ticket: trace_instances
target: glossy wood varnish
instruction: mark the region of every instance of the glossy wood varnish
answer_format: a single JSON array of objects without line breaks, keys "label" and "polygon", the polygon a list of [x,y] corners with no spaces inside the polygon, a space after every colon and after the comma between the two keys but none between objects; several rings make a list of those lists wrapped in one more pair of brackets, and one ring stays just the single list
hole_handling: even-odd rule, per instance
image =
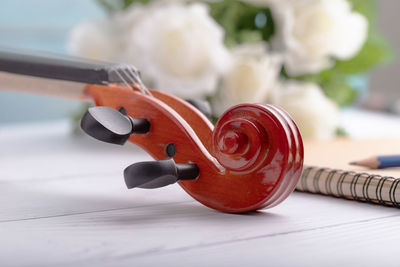
[{"label": "glossy wood varnish", "polygon": [[185,163],[192,162],[197,164],[200,170],[200,176],[195,180],[179,182],[185,191],[189,193],[192,197],[208,207],[225,212],[239,213],[275,206],[285,199],[294,189],[300,177],[303,164],[303,146],[300,134],[295,124],[285,112],[278,108],[271,105],[251,104],[244,104],[231,108],[222,115],[214,128],[207,118],[191,105],[185,101],[171,95],[159,91],[151,90],[152,96],[145,95],[127,88],[114,85],[108,86],[100,86],[88,85],[84,91],[94,99],[96,105],[117,108],[124,107],[130,116],[140,118],[147,118],[151,124],[151,130],[145,135],[133,135],[130,140],[144,149],[157,160],[166,158],[165,149],[166,145],[172,143],[176,145],[177,152],[173,159],[178,163]]}]

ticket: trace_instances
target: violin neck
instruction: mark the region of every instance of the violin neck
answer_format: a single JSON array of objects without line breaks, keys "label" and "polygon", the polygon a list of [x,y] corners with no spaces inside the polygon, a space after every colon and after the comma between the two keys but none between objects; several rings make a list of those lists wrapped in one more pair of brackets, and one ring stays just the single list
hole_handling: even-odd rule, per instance
[{"label": "violin neck", "polygon": [[[45,54],[36,52],[29,52],[29,53],[12,50],[0,50],[0,90],[5,90],[34,93],[66,98],[83,99],[83,88],[88,84],[106,85],[111,83],[128,82],[132,81],[132,67],[127,65],[118,65],[101,62],[97,62],[79,58],[56,55],[49,53]],[[129,67],[129,72],[125,69]]]}]

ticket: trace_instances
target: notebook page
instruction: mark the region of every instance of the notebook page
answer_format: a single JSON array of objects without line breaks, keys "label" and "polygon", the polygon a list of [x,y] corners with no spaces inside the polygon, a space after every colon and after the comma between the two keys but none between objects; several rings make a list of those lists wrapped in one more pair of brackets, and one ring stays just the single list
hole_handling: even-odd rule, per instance
[{"label": "notebook page", "polygon": [[363,140],[353,140],[344,138],[340,138],[332,141],[311,141],[305,142],[305,165],[335,169],[339,169],[347,171],[364,172],[386,176],[392,176],[400,179],[400,168],[394,168],[378,170],[373,170],[364,167],[349,165],[350,162],[374,156],[390,154],[400,154],[400,139],[385,139]]}]

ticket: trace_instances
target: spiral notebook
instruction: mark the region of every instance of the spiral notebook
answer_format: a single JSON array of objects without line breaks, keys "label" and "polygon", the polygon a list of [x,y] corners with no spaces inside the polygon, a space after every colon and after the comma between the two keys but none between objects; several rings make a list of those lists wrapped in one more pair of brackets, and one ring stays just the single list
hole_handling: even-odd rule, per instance
[{"label": "spiral notebook", "polygon": [[315,193],[379,204],[400,207],[400,168],[395,168],[379,170],[373,170],[363,167],[348,165],[349,162],[376,155],[395,154],[400,154],[400,139],[362,140],[339,139],[327,142],[305,142],[305,166],[300,180],[296,188],[299,191]]}]

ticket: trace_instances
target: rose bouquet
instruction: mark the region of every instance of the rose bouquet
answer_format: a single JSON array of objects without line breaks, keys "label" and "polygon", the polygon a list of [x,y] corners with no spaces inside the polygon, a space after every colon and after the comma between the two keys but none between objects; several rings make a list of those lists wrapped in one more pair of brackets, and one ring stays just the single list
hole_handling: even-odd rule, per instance
[{"label": "rose bouquet", "polygon": [[123,0],[117,1],[97,0],[110,14],[103,20],[89,21],[80,25],[72,31],[68,46],[74,54],[96,59],[129,63],[140,69],[146,85],[186,98],[204,99],[210,102],[216,118],[230,106],[245,102],[271,103],[279,105],[292,115],[305,138],[326,139],[336,135],[338,124],[338,107],[354,102],[358,86],[354,81],[361,78],[374,66],[389,58],[388,47],[374,27],[375,0],[247,0],[195,1],[163,0],[159,1],[139,0]]}]

